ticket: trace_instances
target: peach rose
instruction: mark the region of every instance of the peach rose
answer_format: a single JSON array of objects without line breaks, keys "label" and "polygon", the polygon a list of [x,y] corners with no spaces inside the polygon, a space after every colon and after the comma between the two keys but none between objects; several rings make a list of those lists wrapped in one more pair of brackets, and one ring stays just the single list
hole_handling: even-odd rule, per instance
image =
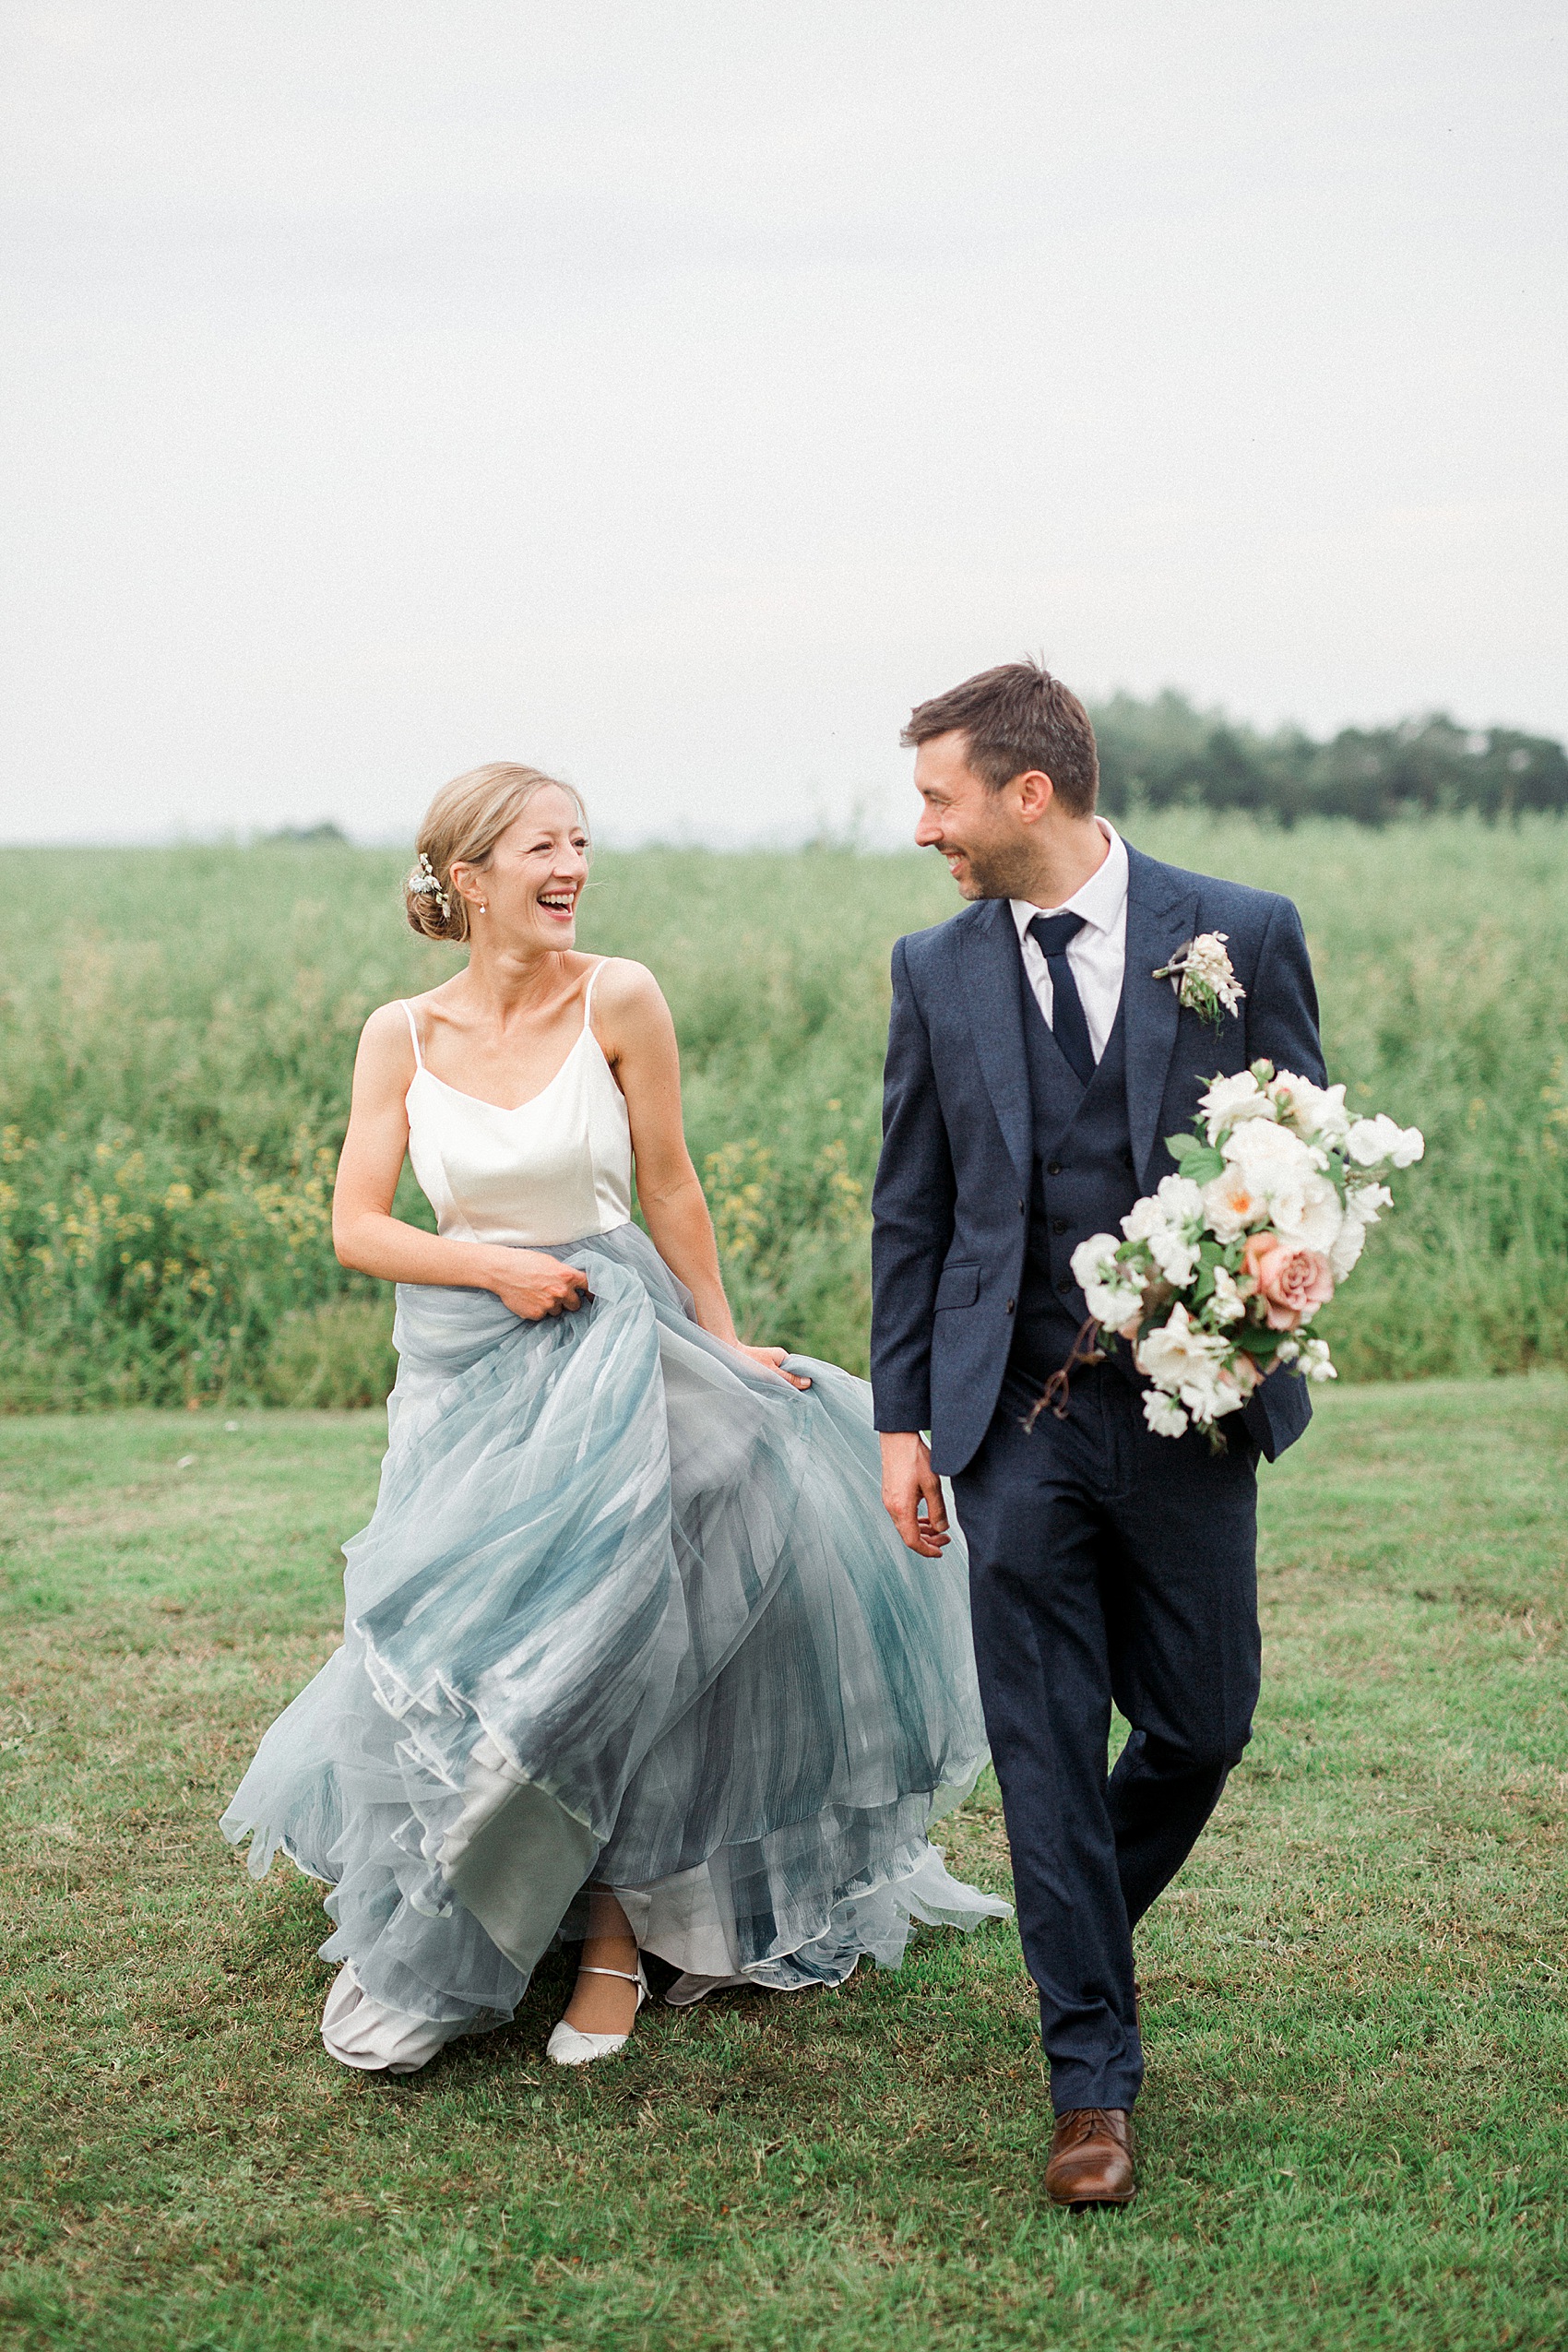
[{"label": "peach rose", "polygon": [[1241,1288],[1263,1300],[1267,1325],[1277,1331],[1295,1331],[1310,1310],[1327,1302],[1333,1297],[1334,1284],[1328,1259],[1321,1253],[1287,1243],[1272,1231],[1251,1236],[1243,1251]]}]

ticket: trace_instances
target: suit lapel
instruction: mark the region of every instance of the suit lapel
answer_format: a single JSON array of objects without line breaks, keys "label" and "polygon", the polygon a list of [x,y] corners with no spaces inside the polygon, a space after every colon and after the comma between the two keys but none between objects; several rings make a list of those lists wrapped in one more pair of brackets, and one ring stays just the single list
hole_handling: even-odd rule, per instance
[{"label": "suit lapel", "polygon": [[999,899],[984,901],[960,931],[967,1010],[977,1057],[1009,1155],[1027,1191],[1032,1172],[1032,1108],[1023,1029],[1019,945],[1008,901]]},{"label": "suit lapel", "polygon": [[1146,1183],[1180,1016],[1179,1000],[1170,980],[1151,978],[1194,932],[1199,897],[1170,869],[1128,846],[1129,873],[1123,993],[1128,1114],[1134,1165],[1140,1183]]}]

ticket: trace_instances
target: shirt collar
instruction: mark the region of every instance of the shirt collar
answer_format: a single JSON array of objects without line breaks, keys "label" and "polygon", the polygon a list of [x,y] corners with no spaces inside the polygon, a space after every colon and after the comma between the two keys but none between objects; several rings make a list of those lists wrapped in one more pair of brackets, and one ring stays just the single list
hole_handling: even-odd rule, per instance
[{"label": "shirt collar", "polygon": [[1009,903],[1020,942],[1027,938],[1029,922],[1041,912],[1079,914],[1086,925],[1110,934],[1123,917],[1128,893],[1128,859],[1124,842],[1112,826],[1097,813],[1097,821],[1108,841],[1108,855],[1089,879],[1062,907],[1047,909],[1027,900],[1012,899]]}]

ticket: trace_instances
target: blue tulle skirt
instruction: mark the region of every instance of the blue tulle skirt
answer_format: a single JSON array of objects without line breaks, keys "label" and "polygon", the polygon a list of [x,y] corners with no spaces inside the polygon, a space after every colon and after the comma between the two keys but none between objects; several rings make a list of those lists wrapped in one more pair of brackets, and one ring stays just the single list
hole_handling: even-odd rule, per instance
[{"label": "blue tulle skirt", "polygon": [[864,1954],[896,1965],[914,1918],[968,1926],[1008,1907],[952,1880],[926,1837],[933,1820],[967,1793],[985,1758],[960,1538],[937,1562],[908,1553],[884,1515],[868,1387],[834,1366],[802,1360],[814,1386],[796,1393],[698,1328],[686,1295],[639,1229],[629,1225],[562,1252],[590,1275],[592,1303],[554,1322],[523,1323],[485,1291],[400,1288],[395,1333],[399,1360],[377,1506],[369,1526],[348,1545],[344,1645],[268,1730],[221,1823],[259,1878],[279,1849],[331,1888],[326,1960],[350,1960],[374,2001],[435,2021],[511,2013],[556,1935],[579,1932],[588,1881],[614,1887],[642,1943],[704,1984],[739,1980],[778,1989],[842,1980]]}]

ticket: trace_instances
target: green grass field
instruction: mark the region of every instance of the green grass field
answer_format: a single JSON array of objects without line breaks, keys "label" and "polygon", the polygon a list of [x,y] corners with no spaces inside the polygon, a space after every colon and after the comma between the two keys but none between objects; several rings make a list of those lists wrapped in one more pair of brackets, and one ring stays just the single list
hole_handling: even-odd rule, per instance
[{"label": "green grass field", "polygon": [[[648,2012],[626,2056],[576,2076],[540,2062],[567,1979],[547,1962],[517,2023],[398,2084],[344,2074],[318,2049],[320,1891],[281,1870],[258,1892],[219,1839],[215,1819],[262,1728],[338,1638],[341,1539],[367,1515],[383,1437],[380,1416],[208,1411],[12,1420],[0,1428],[5,1625],[0,1769],[6,2142],[0,2336],[9,2352],[543,2351],[683,2352],[1193,2346],[1236,2352],[1560,2346],[1568,2337],[1568,1880],[1564,1880],[1568,1380],[1551,1374],[1331,1391],[1309,1436],[1265,1482],[1265,1692],[1258,1735],[1197,1855],[1141,1939],[1149,2081],[1140,2113],[1145,2189],[1127,2214],[1063,2217],[1042,2202],[1046,2106],[1030,1995],[1010,1929],[921,1935],[901,1974],[863,1973],[837,1994],[729,1997],[696,2013]],[[983,1789],[951,1833],[959,1869],[1005,1885],[1000,1816]]]},{"label": "green grass field", "polygon": [[[356,1034],[369,1008],[445,977],[455,959],[403,927],[394,853],[280,843],[251,849],[9,853],[15,889],[34,918],[0,942],[0,1398],[14,1410],[198,1400],[338,1405],[378,1400],[389,1379],[387,1300],[334,1264],[325,1231]],[[1129,821],[1141,846],[1182,863],[1286,891],[1301,905],[1323,993],[1326,1053],[1358,1107],[1382,1107],[1428,1131],[1429,1151],[1324,1325],[1347,1375],[1386,1378],[1504,1372],[1568,1358],[1568,824],[1542,817],[1499,828],[1451,817],[1372,831],[1323,820],[1287,832],[1249,820],[1170,811]],[[647,961],[667,988],[681,1034],[691,1141],[715,1211],[729,1280],[745,1332],[864,1368],[868,1301],[867,1196],[875,1161],[891,940],[954,911],[956,894],[936,860],[825,849],[775,855],[653,849],[602,858],[584,911],[584,945]]]}]

